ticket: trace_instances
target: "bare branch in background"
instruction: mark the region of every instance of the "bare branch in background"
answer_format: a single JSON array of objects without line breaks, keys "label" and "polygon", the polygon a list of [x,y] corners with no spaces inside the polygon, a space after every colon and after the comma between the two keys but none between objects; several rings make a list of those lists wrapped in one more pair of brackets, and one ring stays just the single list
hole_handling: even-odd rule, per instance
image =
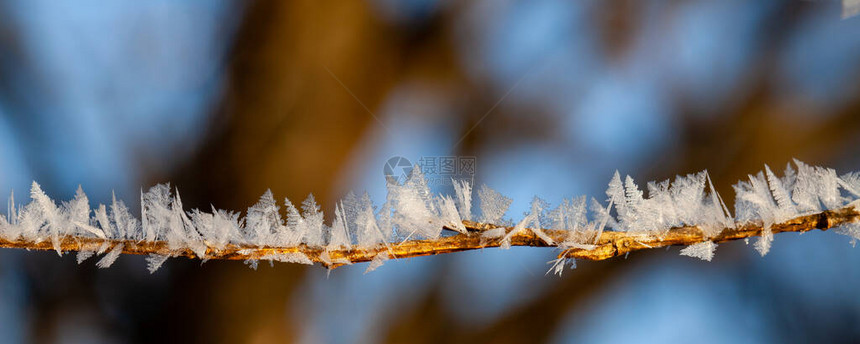
[{"label": "bare branch in background", "polygon": [[855,16],[860,13],[860,0],[842,0],[842,18],[845,19]]}]

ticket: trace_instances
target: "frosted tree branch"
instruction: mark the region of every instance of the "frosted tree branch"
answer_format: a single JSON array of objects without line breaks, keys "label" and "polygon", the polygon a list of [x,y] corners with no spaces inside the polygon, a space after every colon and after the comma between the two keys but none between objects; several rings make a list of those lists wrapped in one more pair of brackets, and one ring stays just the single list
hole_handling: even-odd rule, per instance
[{"label": "frosted tree branch", "polygon": [[[427,240],[409,240],[398,244],[386,245],[381,244],[363,248],[324,249],[301,245],[290,247],[263,247],[236,245],[227,245],[222,248],[207,248],[204,256],[199,256],[191,249],[171,250],[168,243],[163,241],[146,241],[112,240],[98,238],[69,236],[62,237],[59,244],[62,251],[102,251],[109,252],[116,248],[125,254],[178,256],[197,259],[252,260],[267,260],[303,263],[320,263],[330,268],[335,268],[350,263],[370,262],[380,255],[385,255],[390,259],[400,259],[498,247],[502,245],[503,238],[486,239],[481,233],[500,227],[490,224],[463,221],[463,225],[469,232]],[[660,235],[643,232],[625,232],[603,231],[591,247],[568,248],[559,253],[558,258],[572,258],[597,261],[624,255],[631,252],[677,245],[686,246],[706,242],[719,243],[762,236],[762,224],[748,224],[732,229],[726,229],[714,237],[707,237],[701,229],[695,226],[689,226],[673,228]],[[770,230],[773,234],[787,232],[805,232],[818,229],[824,231],[860,221],[860,213],[854,204],[837,210],[830,210],[791,219],[782,223],[771,225]],[[526,228],[509,236],[510,246],[549,247],[558,247],[558,244],[549,244],[531,229]],[[0,247],[33,250],[55,250],[51,241],[11,241],[0,239]],[[543,233],[559,243],[564,242],[570,234],[564,230],[542,229]],[[502,227],[507,234],[513,231],[515,227]]]},{"label": "frosted tree branch", "polygon": [[781,178],[768,167],[736,185],[735,213],[731,214],[705,171],[660,182],[649,182],[644,192],[630,176],[613,175],[606,192],[606,206],[593,198],[589,204],[585,196],[565,200],[553,209],[548,202],[535,197],[527,214],[516,222],[504,217],[512,200],[483,185],[477,192],[481,216],[473,215],[471,184],[455,181],[455,196],[432,194],[420,170],[403,185],[390,184],[387,199],[377,211],[367,194],[360,196],[351,193],[338,203],[331,226],[324,224],[322,212],[311,195],[298,208],[286,199],[283,213],[271,192],[266,192],[244,215],[217,209],[207,212],[183,209],[181,198],[166,185],[157,185],[141,195],[141,219],[134,217],[123,203],[114,197],[110,206],[101,205],[91,210],[87,196],[79,189],[74,199],[57,205],[33,182],[30,204],[18,207],[11,196],[7,216],[0,215],[0,247],[63,252],[76,251],[79,263],[93,256],[102,255],[96,266],[109,267],[122,253],[148,255],[149,271],[155,271],[170,257],[184,257],[205,260],[243,260],[254,268],[260,260],[322,265],[329,268],[369,261],[368,272],[382,265],[384,261],[496,247],[503,249],[513,246],[554,247],[560,251],[550,270],[559,273],[576,259],[603,260],[636,251],[676,245],[685,247],[680,254],[711,261],[718,243],[760,237],[754,245],[761,255],[767,254],[776,233],[833,229],[854,239],[860,238],[860,172],[838,176],[834,170],[795,162],[796,169],[789,165]]}]

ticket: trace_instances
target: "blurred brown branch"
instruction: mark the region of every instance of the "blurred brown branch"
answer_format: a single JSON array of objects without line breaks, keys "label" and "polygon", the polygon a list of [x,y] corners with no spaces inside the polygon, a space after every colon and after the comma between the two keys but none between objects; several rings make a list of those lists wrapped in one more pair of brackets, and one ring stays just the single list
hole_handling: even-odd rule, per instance
[{"label": "blurred brown branch", "polygon": [[[488,238],[482,234],[498,226],[468,221],[463,222],[469,232],[429,240],[410,240],[395,244],[382,244],[370,247],[335,248],[313,247],[302,245],[291,247],[261,247],[230,244],[220,248],[208,247],[204,257],[199,256],[189,249],[171,249],[166,241],[133,241],[107,240],[90,237],[66,236],[59,239],[61,251],[109,251],[118,245],[122,245],[122,252],[128,254],[154,254],[209,259],[240,260],[267,260],[290,261],[303,260],[306,256],[310,262],[320,263],[330,268],[334,268],[348,264],[371,261],[379,255],[385,255],[389,258],[408,258],[504,246],[502,237]],[[556,247],[574,235],[581,235],[594,245],[584,245],[580,248],[568,248],[559,254],[558,258],[573,258],[589,260],[602,260],[626,254],[635,251],[677,245],[691,245],[705,241],[722,242],[761,236],[764,229],[761,224],[745,224],[733,229],[727,227],[714,237],[706,237],[701,229],[695,226],[677,227],[660,234],[637,232],[603,231],[595,241],[596,232],[592,233],[562,230],[542,229],[543,233],[554,241],[549,243],[529,229],[524,229],[509,236],[510,246]],[[853,204],[842,208],[799,217],[770,226],[771,233],[792,232],[805,232],[816,229],[825,230],[846,224],[860,221],[860,212]],[[49,240],[36,242],[0,240],[0,247],[34,250],[55,250],[53,242]],[[505,233],[512,231],[513,227],[505,227]]]}]

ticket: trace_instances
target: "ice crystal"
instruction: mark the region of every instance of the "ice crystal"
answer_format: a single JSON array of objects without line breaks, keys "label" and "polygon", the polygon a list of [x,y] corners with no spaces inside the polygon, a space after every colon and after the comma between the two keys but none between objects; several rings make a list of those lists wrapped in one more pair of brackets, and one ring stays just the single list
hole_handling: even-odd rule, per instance
[{"label": "ice crystal", "polygon": [[504,196],[500,193],[484,185],[482,185],[478,193],[480,203],[481,215],[482,216],[480,222],[485,223],[502,224],[502,218],[512,203],[512,199]]},{"label": "ice crystal", "polygon": [[168,255],[151,254],[146,259],[147,265],[147,269],[151,274],[158,270],[169,257]]},{"label": "ice crystal", "polygon": [[382,266],[386,261],[390,259],[389,255],[386,253],[380,253],[375,256],[371,261],[364,272],[365,274],[373,271]]},{"label": "ice crystal", "polygon": [[686,247],[681,250],[680,254],[686,256],[697,258],[707,261],[711,261],[713,259],[716,248],[718,245],[710,241],[706,241],[700,243],[694,244]]},{"label": "ice crystal", "polygon": [[124,244],[118,244],[109,251],[106,255],[102,257],[102,259],[97,262],[96,266],[99,268],[107,268],[111,266],[117,259],[122,252]]},{"label": "ice crystal", "polygon": [[471,211],[472,189],[471,183],[467,181],[463,180],[455,180],[451,179],[454,187],[457,200],[457,206],[459,210],[459,214],[462,220],[471,220]]}]

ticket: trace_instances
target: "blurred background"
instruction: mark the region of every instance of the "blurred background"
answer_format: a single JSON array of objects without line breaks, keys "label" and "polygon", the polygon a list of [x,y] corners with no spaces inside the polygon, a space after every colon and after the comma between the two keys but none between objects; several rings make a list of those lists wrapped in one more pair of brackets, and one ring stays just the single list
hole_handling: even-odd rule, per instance
[{"label": "blurred background", "polygon": [[[535,194],[556,205],[562,198],[583,194],[601,197],[614,170],[635,176],[640,183],[708,169],[718,189],[728,201],[733,198],[732,184],[767,165],[781,167],[794,158],[848,172],[860,169],[860,16],[842,20],[839,1],[519,1],[379,0],[357,1],[100,1],[0,0],[0,202],[13,190],[24,201],[34,179],[54,198],[69,200],[80,183],[94,205],[109,202],[112,190],[134,208],[142,188],[168,181],[179,187],[187,208],[246,209],[267,189],[298,203],[312,191],[328,213],[346,192],[367,190],[379,205],[385,196],[383,165],[390,157],[467,156],[476,158],[475,180],[515,199],[508,216],[519,217]],[[151,276],[142,257],[122,256],[112,268],[98,271],[91,260],[79,266],[72,255],[0,249],[0,342],[83,343],[142,342],[338,343],[609,342],[856,342],[860,336],[860,252],[835,233],[811,232],[802,236],[781,233],[764,259],[742,242],[721,244],[712,264],[678,256],[678,248],[631,254],[627,259],[582,263],[561,277],[545,276],[553,249],[488,250],[390,262],[364,276],[365,264],[333,270],[288,264],[263,265],[255,272],[240,262],[206,262],[172,259]]]}]

